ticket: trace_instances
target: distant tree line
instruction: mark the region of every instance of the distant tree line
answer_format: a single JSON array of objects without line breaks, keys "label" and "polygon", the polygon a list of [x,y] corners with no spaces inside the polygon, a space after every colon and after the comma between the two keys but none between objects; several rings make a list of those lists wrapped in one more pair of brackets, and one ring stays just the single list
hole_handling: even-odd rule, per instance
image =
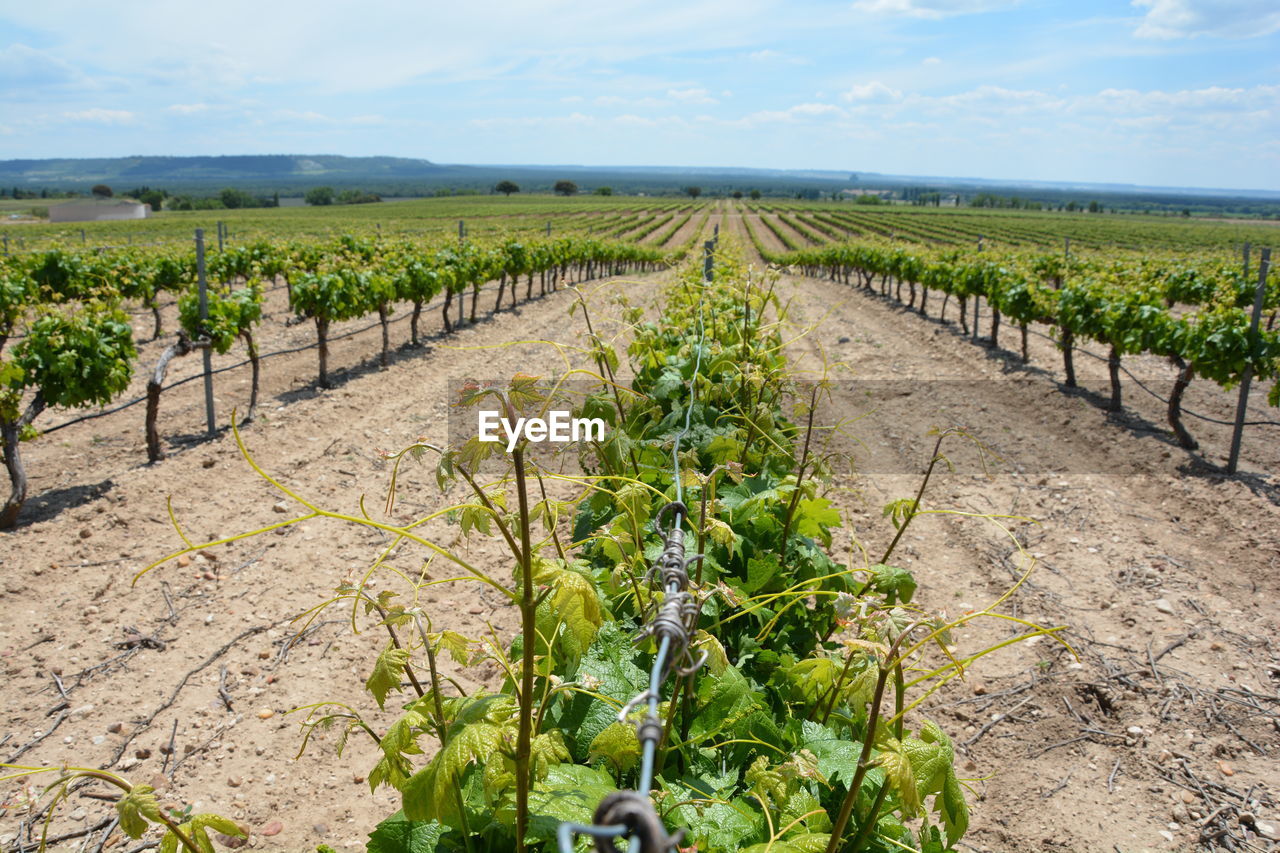
[{"label": "distant tree line", "polygon": [[329,186],[320,186],[309,189],[304,195],[305,204],[316,206],[361,204],[382,202],[382,198],[378,194],[355,189],[346,189],[335,192],[334,188]]},{"label": "distant tree line", "polygon": [[940,207],[944,198],[944,194],[938,190],[926,187],[919,187],[910,186],[902,188],[902,198],[914,206],[929,206]]},{"label": "distant tree line", "polygon": [[1039,201],[1033,201],[1016,196],[1005,197],[988,192],[981,192],[970,198],[968,203],[970,207],[991,208],[1003,208],[1037,210],[1043,209],[1044,205]]},{"label": "distant tree line", "polygon": [[221,190],[215,197],[195,197],[188,195],[177,195],[168,198],[165,205],[167,209],[178,211],[262,208],[279,207],[279,192],[275,193],[271,196],[257,196],[238,188],[229,187]]},{"label": "distant tree line", "polygon": [[233,187],[200,190],[198,184],[172,188],[135,187],[125,192],[115,192],[105,184],[54,187],[0,186],[0,198],[51,200],[88,197],[137,199],[157,210],[209,210],[276,207],[282,194],[301,198],[313,205],[376,203],[385,197],[468,196],[484,194],[551,193],[567,196],[583,194],[702,198],[788,198],[873,205],[897,201],[920,206],[939,206],[953,202],[971,207],[1174,216],[1233,216],[1280,219],[1280,202],[1258,199],[1169,194],[1102,192],[1090,201],[1073,198],[1070,191],[1051,188],[1027,188],[1026,193],[1002,194],[969,186],[883,185],[866,176],[849,176],[862,192],[850,193],[847,182],[827,181],[802,183],[765,178],[755,187],[739,185],[709,177],[700,185],[606,172],[585,172],[575,180],[552,180],[546,172],[515,170],[507,176],[493,175],[481,184],[462,178],[455,184],[372,181],[362,186],[343,185],[310,188],[294,185],[274,188],[245,182]]},{"label": "distant tree line", "polygon": [[[557,194],[565,196],[575,195],[580,192],[580,188],[575,182],[567,180],[559,180],[553,186],[553,191]],[[508,197],[514,193],[518,193],[522,190],[519,185],[510,180],[503,180],[494,185],[493,192],[501,193]],[[591,192],[595,195],[602,196],[611,196],[615,193],[613,187],[605,185],[597,187]]]}]

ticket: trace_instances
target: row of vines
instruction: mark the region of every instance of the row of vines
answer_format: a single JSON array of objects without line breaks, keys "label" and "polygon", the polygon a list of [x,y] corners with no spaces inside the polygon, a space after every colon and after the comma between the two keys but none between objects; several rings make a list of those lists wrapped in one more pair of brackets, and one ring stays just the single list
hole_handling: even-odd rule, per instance
[{"label": "row of vines", "polygon": [[769,251],[749,232],[764,259],[808,275],[859,286],[895,299],[927,315],[931,293],[942,294],[939,316],[944,320],[949,302],[956,299],[961,327],[969,334],[970,302],[975,321],[982,301],[989,310],[989,344],[999,348],[1002,318],[1017,324],[1022,358],[1026,362],[1028,327],[1035,322],[1049,326],[1062,354],[1067,387],[1077,385],[1073,354],[1083,341],[1094,341],[1106,348],[1111,388],[1110,410],[1122,408],[1121,364],[1123,356],[1144,353],[1168,358],[1178,369],[1178,377],[1168,399],[1168,420],[1181,445],[1192,450],[1198,446],[1182,420],[1182,401],[1188,385],[1198,376],[1227,389],[1237,386],[1248,372],[1257,380],[1273,382],[1268,399],[1272,406],[1280,405],[1280,275],[1273,266],[1265,279],[1260,329],[1249,333],[1261,269],[1249,276],[1237,264],[1205,259],[1159,260],[1101,256],[1070,257],[1062,255],[906,247],[864,242],[835,244],[783,253]]},{"label": "row of vines", "polygon": [[13,527],[27,495],[27,481],[19,444],[39,435],[34,420],[47,409],[108,405],[128,388],[137,367],[137,350],[126,304],[151,309],[153,339],[162,336],[160,305],[166,295],[178,301],[180,330],[152,369],[148,383],[146,430],[149,459],[156,462],[162,455],[156,420],[166,369],[173,358],[204,348],[224,353],[243,340],[253,375],[248,418],[252,418],[258,395],[260,360],[253,329],[261,320],[265,286],[281,284],[288,289],[290,311],[314,324],[318,351],[318,384],[329,386],[328,343],[332,324],[376,314],[382,327],[381,364],[389,358],[388,318],[399,304],[411,311],[411,341],[420,342],[419,319],[427,304],[441,295],[444,332],[453,331],[455,314],[476,321],[481,289],[497,281],[495,312],[507,302],[514,308],[523,288],[525,300],[554,289],[559,281],[658,268],[685,250],[669,255],[653,247],[576,237],[540,241],[502,240],[487,244],[467,243],[436,246],[347,236],[322,243],[256,243],[209,256],[206,315],[201,314],[195,252],[133,250],[78,254],[60,250],[5,258],[0,267],[0,432],[12,492],[0,513],[0,528]]},{"label": "row of vines", "polygon": [[[609,423],[603,442],[567,446],[549,468],[520,441],[509,455],[477,438],[447,449],[418,443],[387,457],[391,472],[389,514],[397,492],[427,479],[461,500],[406,524],[327,508],[273,478],[235,435],[249,465],[298,509],[294,518],[216,541],[193,543],[142,571],[140,578],[189,552],[218,547],[320,517],[376,528],[388,536],[366,573],[296,620],[301,631],[337,607],[380,643],[366,685],[369,697],[330,696],[301,709],[305,748],[321,740],[369,752],[369,788],[397,790],[402,805],[370,834],[370,853],[591,849],[592,840],[563,831],[601,820],[641,780],[642,738],[660,740],[651,785],[632,791],[623,825],[605,828],[643,853],[684,849],[786,853],[829,851],[954,851],[969,826],[968,798],[949,735],[919,713],[922,702],[991,651],[1028,638],[1059,633],[998,612],[1013,589],[989,606],[949,621],[916,604],[917,577],[892,561],[897,544],[917,519],[948,511],[923,502],[946,433],[941,434],[918,491],[887,506],[885,542],[873,558],[860,542],[847,562],[832,556],[842,517],[826,494],[837,428],[823,422],[824,383],[800,385],[787,361],[781,332],[787,311],[768,278],[754,278],[730,255],[720,254],[710,283],[691,268],[669,287],[655,321],[620,297],[633,334],[626,353],[591,333],[590,367],[570,371],[592,387],[570,396],[563,379],[516,375],[509,382],[467,385],[456,405],[496,407],[511,419],[563,406]],[[150,788],[105,773],[120,790],[121,826],[136,839],[156,825],[166,851],[205,849],[209,829],[239,835],[236,825],[210,814],[170,821]],[[432,590],[442,583],[495,589],[519,617],[515,637],[467,636],[436,626]],[[670,648],[669,690],[650,693],[657,641],[647,629],[675,595],[662,581],[672,570],[685,573],[678,647]],[[509,573],[467,561],[472,548],[428,535],[433,520],[454,518],[466,539],[494,538],[509,552]],[[951,632],[983,617],[1008,620],[1015,631],[992,648],[962,651]],[[506,674],[499,689],[463,692],[451,673],[490,664]],[[103,771],[40,768],[61,774],[49,789],[61,793],[83,776],[104,779]],[[665,536],[656,531],[675,503],[690,529]],[[667,566],[673,537],[692,558]],[[380,724],[372,706],[399,708],[391,724]],[[624,356],[635,378],[616,378]],[[595,850],[616,850],[613,840],[596,839]]]}]

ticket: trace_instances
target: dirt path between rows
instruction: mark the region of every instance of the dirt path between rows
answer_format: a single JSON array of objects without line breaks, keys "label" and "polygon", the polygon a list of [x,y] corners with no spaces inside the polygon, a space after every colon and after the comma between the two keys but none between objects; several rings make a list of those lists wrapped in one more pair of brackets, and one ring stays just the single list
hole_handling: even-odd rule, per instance
[{"label": "dirt path between rows", "polygon": [[806,236],[798,231],[786,222],[783,221],[777,213],[769,214],[770,222],[782,233],[786,235],[797,247],[808,247],[816,244]]},{"label": "dirt path between rows", "polygon": [[689,220],[682,225],[671,237],[666,243],[662,244],[662,249],[674,249],[683,245],[695,236],[702,233],[710,208],[700,208],[695,210]]},{"label": "dirt path between rows", "polygon": [[763,260],[751,239],[744,222],[744,215],[741,207],[736,206],[723,216],[724,231],[731,236],[737,242],[747,261],[763,269]]},{"label": "dirt path between rows", "polygon": [[759,240],[763,248],[772,253],[781,254],[789,251],[774,232],[766,225],[762,214],[747,212],[742,213],[744,229],[748,224],[751,230]]},{"label": "dirt path between rows", "polygon": [[[1280,587],[1280,446],[1260,428],[1249,436],[1245,478],[1216,477],[1142,423],[1160,413],[1130,387],[1128,401],[1138,412],[1121,424],[1110,422],[1094,398],[1061,394],[1053,380],[1061,361],[1050,343],[1032,346],[1034,372],[1025,373],[960,336],[958,331],[835,283],[788,278],[778,290],[791,304],[798,330],[822,318],[822,324],[790,347],[797,364],[820,376],[824,364],[838,364],[827,420],[863,418],[847,425],[859,473],[837,478],[839,501],[858,540],[876,561],[895,532],[880,510],[890,500],[914,496],[936,440],[929,430],[960,424],[995,454],[984,465],[972,442],[949,438],[943,448],[953,467],[939,468],[923,501],[924,510],[962,512],[919,516],[891,561],[912,570],[920,582],[920,604],[955,616],[985,607],[1006,591],[1032,556],[1037,568],[1004,612],[1048,626],[1062,625],[1078,659],[1047,638],[1008,647],[976,664],[965,682],[954,681],[923,708],[954,736],[960,766],[976,794],[970,845],[984,852],[1194,850],[1203,830],[1196,825],[1218,811],[1204,833],[1228,827],[1239,840],[1243,813],[1277,825],[1280,772],[1276,766],[1280,623],[1274,606]],[[1017,624],[991,621],[964,626],[953,638],[961,651],[973,652],[1018,632]],[[1105,364],[1078,359],[1081,380],[1105,383]],[[1138,375],[1168,374],[1164,365],[1133,360]],[[1221,435],[1208,435],[1210,451],[1226,450]],[[1213,410],[1213,395],[1202,389],[1197,405]],[[1000,525],[1022,539],[1023,555]]]},{"label": "dirt path between rows", "polygon": [[[690,212],[690,208],[679,208],[669,214],[671,218],[660,226],[652,230],[644,239],[640,241],[642,245],[660,246],[665,245],[658,242],[658,238],[665,234],[673,225]],[[659,218],[664,220],[668,214],[663,214]]]}]

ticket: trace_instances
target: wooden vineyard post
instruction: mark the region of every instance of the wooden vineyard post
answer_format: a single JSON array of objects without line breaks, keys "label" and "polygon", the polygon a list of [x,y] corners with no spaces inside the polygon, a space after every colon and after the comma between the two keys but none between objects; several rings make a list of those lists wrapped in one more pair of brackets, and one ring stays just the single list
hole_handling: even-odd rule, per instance
[{"label": "wooden vineyard post", "polygon": [[718,223],[714,228],[712,239],[704,242],[704,282],[711,282],[714,277],[714,253],[718,243],[719,227]]},{"label": "wooden vineyard post", "polygon": [[[199,304],[199,312],[202,325],[208,316],[208,300],[203,229],[196,229],[195,234]],[[202,349],[204,395],[205,397],[207,432],[212,437],[216,431],[211,358],[212,354],[210,346]]]},{"label": "wooden vineyard post", "polygon": [[[459,328],[465,323],[464,308],[465,299],[459,293],[458,308],[458,317],[457,324]],[[466,228],[464,220],[459,220],[458,225],[458,235],[460,248],[465,242],[466,238]]]},{"label": "wooden vineyard post", "polygon": [[224,224],[221,220],[216,223],[217,227],[218,250],[221,254],[224,250]]},{"label": "wooden vineyard post", "polygon": [[[973,298],[973,341],[978,342],[978,308],[982,303],[982,293],[974,293]],[[978,252],[982,251],[982,237],[978,237]]]},{"label": "wooden vineyard post", "polygon": [[[1246,361],[1240,387],[1236,414],[1227,467],[1227,474],[1235,474],[1237,470],[1243,430],[1247,411],[1250,388],[1253,376],[1252,364]],[[1262,249],[1260,256],[1260,262],[1258,283],[1251,315],[1249,330],[1247,339],[1251,345],[1257,339],[1265,293],[1270,260],[1270,249]]]},{"label": "wooden vineyard post", "polygon": [[[1077,386],[1074,369],[1073,358],[1074,333],[1064,327],[1062,334],[1061,342],[1066,376],[1065,386],[1073,388]],[[1061,276],[1055,280],[1055,290],[1061,290],[1069,267],[1070,251],[1070,237],[1064,237],[1064,263]]]},{"label": "wooden vineyard post", "polygon": [[547,238],[550,238],[551,234],[552,223],[549,220],[546,224],[545,233]]}]

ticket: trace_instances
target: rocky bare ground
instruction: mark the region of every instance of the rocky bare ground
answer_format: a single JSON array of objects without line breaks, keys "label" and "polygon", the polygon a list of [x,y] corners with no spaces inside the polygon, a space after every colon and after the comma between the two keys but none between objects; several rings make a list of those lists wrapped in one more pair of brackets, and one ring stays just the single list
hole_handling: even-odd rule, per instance
[{"label": "rocky bare ground", "polygon": [[[925,497],[925,509],[955,511],[920,516],[895,556],[918,576],[922,604],[955,615],[982,608],[1005,592],[1033,558],[1036,567],[1003,612],[1057,627],[1074,652],[1046,638],[993,653],[925,703],[924,710],[953,734],[974,798],[969,848],[989,851],[1194,849],[1207,839],[1231,838],[1265,851],[1277,822],[1277,586],[1280,575],[1280,443],[1260,428],[1247,436],[1244,477],[1223,478],[1161,437],[1159,406],[1131,392],[1127,418],[1110,420],[1091,397],[1060,392],[1052,344],[1033,339],[1031,371],[971,343],[949,327],[832,283],[787,278],[778,287],[790,306],[790,351],[800,371],[839,379],[822,415],[844,426],[856,469],[838,471],[832,487],[854,539],[840,543],[855,564],[884,548],[893,533],[880,507],[914,493],[940,427],[961,425],[983,444],[948,438],[949,466],[940,467]],[[35,498],[29,522],[0,539],[0,756],[34,764],[106,765],[157,787],[166,806],[223,812],[252,829],[251,847],[268,850],[361,849],[370,828],[399,805],[387,788],[369,795],[372,744],[357,737],[339,759],[332,735],[320,734],[301,757],[298,707],[338,697],[371,707],[362,685],[384,638],[350,631],[349,613],[327,611],[300,633],[292,619],[362,572],[386,541],[375,530],[316,519],[173,562],[129,586],[135,571],[182,546],[168,518],[167,499],[191,539],[213,539],[291,518],[298,507],[252,472],[227,434],[202,443],[199,383],[166,394],[162,426],[174,455],[157,466],[143,466],[140,411],[71,426],[29,446]],[[376,331],[335,345],[339,387],[321,394],[312,388],[313,351],[268,361],[262,417],[242,435],[260,464],[283,484],[332,507],[356,513],[360,494],[379,507],[389,473],[377,454],[423,437],[443,441],[448,379],[560,370],[559,355],[535,339],[578,340],[580,321],[567,319],[568,293],[529,303],[420,351],[403,349],[385,371],[371,367]],[[510,631],[515,619],[493,594],[443,583],[424,602],[438,624],[473,636]],[[58,808],[51,835],[74,834],[54,849],[94,849],[112,821],[108,804],[79,795]],[[393,517],[405,521],[443,506],[428,469],[409,469]],[[0,833],[11,847],[39,777],[4,783]],[[508,568],[496,545],[458,542],[456,529],[439,520],[425,531],[497,573]],[[970,651],[1006,639],[1018,626],[986,619],[956,632],[957,647]],[[219,410],[243,404],[246,376],[233,370],[219,384]],[[264,350],[310,335],[275,317]],[[1189,407],[1220,415],[1229,403],[1194,385]],[[465,688],[496,683],[497,673],[448,665]],[[640,301],[655,297],[660,276],[621,284]],[[1211,462],[1224,451],[1223,433],[1197,427]],[[1138,376],[1164,378],[1166,366],[1135,361]],[[601,299],[596,329],[617,330]],[[1081,360],[1083,377],[1097,380],[1106,368]],[[741,231],[740,219],[716,216],[730,234]],[[103,849],[130,849],[115,831]]]}]

